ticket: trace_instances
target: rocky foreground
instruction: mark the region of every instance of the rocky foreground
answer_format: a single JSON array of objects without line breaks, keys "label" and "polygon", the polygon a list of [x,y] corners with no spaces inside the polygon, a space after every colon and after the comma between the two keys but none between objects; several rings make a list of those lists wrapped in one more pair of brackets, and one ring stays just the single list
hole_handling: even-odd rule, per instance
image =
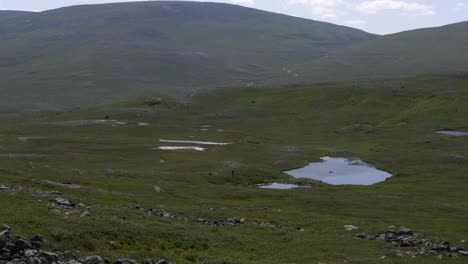
[{"label": "rocky foreground", "polygon": [[413,257],[428,255],[434,255],[437,259],[450,258],[455,258],[468,257],[468,251],[464,247],[452,245],[449,241],[437,241],[427,238],[421,238],[410,229],[404,228],[398,231],[392,230],[388,230],[380,234],[375,235],[371,235],[364,233],[357,234],[354,238],[361,240],[377,240],[384,241],[398,248],[396,255],[402,257],[406,256]]},{"label": "rocky foreground", "polygon": [[[91,256],[80,259],[65,252],[56,252],[46,251],[41,249],[46,242],[46,241],[42,236],[37,235],[30,239],[26,239],[11,233],[11,228],[5,226],[6,229],[0,233],[0,264],[110,264],[111,262],[98,256]],[[138,262],[127,259],[119,259],[113,263],[116,264],[138,264]],[[151,260],[147,260],[142,264],[170,264],[166,260],[162,259],[155,262]]]}]

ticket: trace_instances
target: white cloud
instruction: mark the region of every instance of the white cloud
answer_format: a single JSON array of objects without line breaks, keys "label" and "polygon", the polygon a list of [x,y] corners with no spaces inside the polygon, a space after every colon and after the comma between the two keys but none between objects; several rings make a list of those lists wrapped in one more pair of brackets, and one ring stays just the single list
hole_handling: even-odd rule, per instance
[{"label": "white cloud", "polygon": [[431,15],[435,14],[433,6],[419,3],[413,1],[393,0],[375,0],[371,1],[365,1],[357,5],[357,10],[365,13],[374,14],[384,11],[400,11],[406,14],[419,15]]},{"label": "white cloud", "polygon": [[357,20],[349,20],[345,21],[345,24],[351,26],[355,27],[367,25],[367,21],[359,19],[355,19]]},{"label": "white cloud", "polygon": [[244,5],[249,6],[253,6],[255,4],[255,0],[233,0],[229,1],[232,2],[234,4]]},{"label": "white cloud", "polygon": [[468,8],[468,3],[466,2],[458,2],[455,7],[454,10],[457,11],[461,11]]},{"label": "white cloud", "polygon": [[323,19],[329,20],[336,19],[338,15],[338,12],[336,8],[342,3],[342,0],[288,0],[288,4],[293,5],[303,5],[310,9],[311,13],[316,16]]}]

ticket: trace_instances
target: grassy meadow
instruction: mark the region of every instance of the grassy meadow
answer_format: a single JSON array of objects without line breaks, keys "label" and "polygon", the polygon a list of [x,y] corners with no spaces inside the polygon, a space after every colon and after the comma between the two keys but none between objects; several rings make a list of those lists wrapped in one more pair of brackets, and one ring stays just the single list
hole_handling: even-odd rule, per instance
[{"label": "grassy meadow", "polygon": [[[433,256],[410,258],[395,256],[396,249],[382,242],[372,241],[357,241],[353,237],[357,232],[375,233],[387,230],[389,226],[413,228],[419,235],[463,245],[460,241],[468,239],[468,137],[454,137],[434,133],[439,129],[468,130],[468,75],[424,75],[405,79],[347,83],[327,83],[304,86],[292,86],[281,89],[265,88],[240,88],[201,91],[187,100],[165,98],[163,104],[147,106],[144,98],[103,107],[65,111],[0,116],[0,185],[24,187],[22,192],[0,192],[0,224],[8,224],[17,233],[25,235],[41,234],[49,240],[48,247],[81,255],[100,255],[113,259],[124,257],[140,260],[162,257],[181,263],[439,263]],[[332,186],[311,180],[293,178],[282,172],[319,160],[322,156],[357,157],[395,175],[384,182],[371,186]],[[39,194],[59,190],[64,198],[90,206],[89,216],[69,215],[54,211],[47,202],[51,197]],[[158,142],[162,139],[195,140],[233,143],[225,146],[206,146],[206,152],[155,150],[160,146],[188,145]],[[216,227],[196,223],[193,219],[200,218],[215,220],[233,217],[247,219],[244,225]],[[126,205],[160,209],[189,220],[185,221],[151,215],[122,207]],[[260,189],[255,185],[270,182],[296,183],[308,187],[289,190]],[[98,125],[76,120],[104,120],[126,121],[123,125],[110,121]],[[344,230],[343,225],[355,225],[360,229],[352,232]],[[259,225],[252,222],[282,225],[275,228]],[[466,263],[466,259],[452,259],[450,263]]]}]

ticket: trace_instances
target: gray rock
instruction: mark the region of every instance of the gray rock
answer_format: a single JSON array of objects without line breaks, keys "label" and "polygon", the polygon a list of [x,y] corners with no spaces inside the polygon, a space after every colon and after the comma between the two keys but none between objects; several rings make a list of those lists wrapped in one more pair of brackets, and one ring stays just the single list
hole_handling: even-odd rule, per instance
[{"label": "gray rock", "polygon": [[407,228],[402,228],[404,229],[399,230],[397,233],[398,236],[410,236],[414,235],[414,233],[411,229]]},{"label": "gray rock", "polygon": [[58,256],[56,253],[44,251],[40,253],[40,257],[46,259],[48,263],[50,263],[57,262],[59,257]]},{"label": "gray rock", "polygon": [[359,234],[355,235],[355,238],[360,239],[367,239],[369,237],[368,234],[364,233]]},{"label": "gray rock", "polygon": [[160,259],[162,260],[160,260],[155,264],[170,264],[164,259]]},{"label": "gray rock", "polygon": [[458,253],[464,256],[468,256],[468,251],[458,251]]},{"label": "gray rock", "polygon": [[39,257],[40,263],[43,264],[48,264],[49,263],[47,259],[44,257]]},{"label": "gray rock", "polygon": [[164,100],[158,97],[154,97],[152,98],[146,99],[144,102],[146,105],[153,106],[161,104],[163,101]]},{"label": "gray rock", "polygon": [[32,257],[27,260],[27,264],[41,264],[41,260],[39,258],[35,257]]},{"label": "gray rock", "polygon": [[116,264],[135,264],[137,263],[133,260],[125,259],[120,259],[115,262],[113,263]]},{"label": "gray rock", "polygon": [[5,253],[0,256],[0,260],[10,260],[11,258],[11,254],[9,253]]},{"label": "gray rock", "polygon": [[82,264],[82,263],[76,260],[71,260],[67,262],[65,263],[67,264]]},{"label": "gray rock", "polygon": [[44,238],[40,235],[35,235],[34,237],[30,239],[30,241],[41,242],[39,243],[44,243],[46,242]]},{"label": "gray rock", "polygon": [[29,250],[25,250],[24,252],[24,256],[30,258],[28,257],[33,257],[35,254],[33,250],[27,249]]},{"label": "gray rock", "polygon": [[83,262],[85,264],[100,264],[104,263],[104,262],[102,258],[98,256],[88,256],[90,257],[85,258]]},{"label": "gray rock", "polygon": [[29,242],[22,239],[20,239],[15,242],[15,249],[16,251],[20,251],[28,249],[32,249],[32,247],[30,243]]}]

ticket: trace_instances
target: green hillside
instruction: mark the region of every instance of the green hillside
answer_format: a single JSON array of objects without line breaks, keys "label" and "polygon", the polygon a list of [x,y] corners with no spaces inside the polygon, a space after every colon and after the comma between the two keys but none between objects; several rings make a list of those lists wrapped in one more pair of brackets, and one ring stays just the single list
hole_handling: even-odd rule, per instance
[{"label": "green hillside", "polygon": [[242,86],[278,83],[278,78],[283,83],[294,82],[301,78],[289,69],[300,63],[314,60],[353,44],[371,39],[376,36],[355,29],[282,15],[226,4],[191,2],[134,2],[127,3],[69,7],[38,13],[21,14],[15,17],[10,13],[0,13],[0,21],[3,34],[0,46],[0,110],[5,111],[48,109],[59,107],[88,106],[163,92],[188,91],[201,87],[230,86]]},{"label": "green hillside", "polygon": [[327,75],[329,80],[341,79],[372,78],[387,78],[391,76],[400,76],[427,73],[443,73],[468,71],[468,27],[468,21],[436,28],[431,28],[409,31],[380,37],[348,48],[315,61],[298,66],[297,71],[309,76],[313,75],[319,78]]}]

